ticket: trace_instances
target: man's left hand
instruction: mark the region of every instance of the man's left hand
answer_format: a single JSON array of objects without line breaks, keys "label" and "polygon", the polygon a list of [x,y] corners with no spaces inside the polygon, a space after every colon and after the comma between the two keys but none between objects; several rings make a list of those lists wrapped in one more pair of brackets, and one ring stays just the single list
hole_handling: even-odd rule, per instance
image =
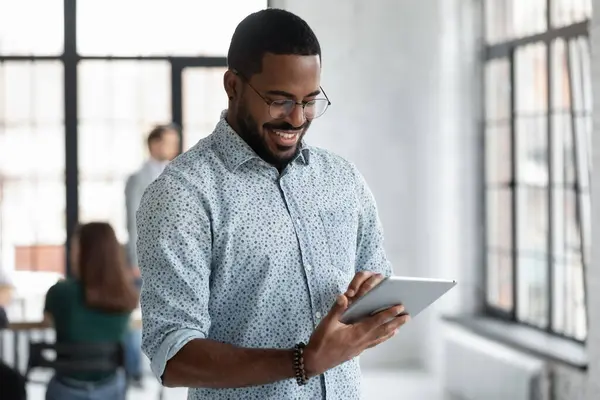
[{"label": "man's left hand", "polygon": [[369,271],[361,271],[356,274],[353,279],[349,285],[347,290],[345,294],[351,303],[352,302],[359,298],[369,291],[375,287],[385,278],[382,274]]}]

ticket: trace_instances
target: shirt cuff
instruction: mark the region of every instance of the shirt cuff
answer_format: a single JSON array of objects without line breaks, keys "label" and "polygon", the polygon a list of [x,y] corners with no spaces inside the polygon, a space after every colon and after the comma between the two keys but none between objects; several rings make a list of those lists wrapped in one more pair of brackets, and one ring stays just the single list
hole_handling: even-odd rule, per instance
[{"label": "shirt cuff", "polygon": [[152,371],[162,385],[162,378],[167,362],[172,358],[190,341],[196,339],[205,339],[206,335],[200,331],[192,329],[180,329],[167,335],[152,359],[151,366]]}]

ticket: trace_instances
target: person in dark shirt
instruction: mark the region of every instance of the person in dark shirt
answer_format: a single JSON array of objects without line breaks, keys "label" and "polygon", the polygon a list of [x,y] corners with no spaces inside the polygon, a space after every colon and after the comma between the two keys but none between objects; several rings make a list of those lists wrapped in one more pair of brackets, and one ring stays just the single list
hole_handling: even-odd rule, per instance
[{"label": "person in dark shirt", "polygon": [[[138,303],[138,295],[129,278],[122,249],[111,226],[106,223],[96,222],[82,225],[73,241],[71,257],[73,268],[73,277],[59,282],[50,288],[47,294],[44,312],[46,319],[54,325],[57,343],[70,343],[121,342],[128,329],[131,312],[135,309]],[[125,379],[121,373],[99,373],[79,372],[67,375],[63,374],[54,376],[47,387],[46,400],[55,400],[104,399],[125,400]]]}]

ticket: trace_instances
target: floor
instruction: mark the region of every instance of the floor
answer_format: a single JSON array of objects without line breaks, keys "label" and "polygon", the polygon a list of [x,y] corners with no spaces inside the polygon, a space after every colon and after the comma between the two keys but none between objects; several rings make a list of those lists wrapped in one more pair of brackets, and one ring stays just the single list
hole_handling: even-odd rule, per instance
[{"label": "floor", "polygon": [[[432,381],[431,377],[422,372],[410,370],[398,370],[394,371],[386,370],[366,370],[364,374],[364,400],[443,400],[444,398],[438,384]],[[149,375],[145,382],[144,390],[133,389],[129,391],[128,400],[158,400],[159,384]],[[187,389],[166,389],[164,400],[186,400]],[[44,388],[38,384],[28,386],[29,400],[44,400]]]}]

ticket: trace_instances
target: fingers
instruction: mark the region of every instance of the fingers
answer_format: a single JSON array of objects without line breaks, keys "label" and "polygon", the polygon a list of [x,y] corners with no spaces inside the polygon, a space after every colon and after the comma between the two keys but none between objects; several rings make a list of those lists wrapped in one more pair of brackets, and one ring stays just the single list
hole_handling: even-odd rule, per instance
[{"label": "fingers", "polygon": [[405,312],[405,308],[401,305],[391,307],[374,315],[363,320],[355,324],[360,330],[365,335],[374,330],[385,324],[389,321],[393,320],[401,314]]},{"label": "fingers", "polygon": [[338,296],[330,311],[326,317],[324,318],[330,318],[330,319],[338,321],[345,310],[347,309],[348,305],[348,298],[343,294]]},{"label": "fingers", "polygon": [[374,275],[374,273],[369,271],[361,271],[356,274],[353,279],[349,285],[345,295],[350,298],[354,297],[363,283]]},{"label": "fingers", "polygon": [[375,287],[384,279],[383,275],[379,274],[374,274],[362,283],[359,287],[357,292],[354,297],[359,298]]},{"label": "fingers", "polygon": [[371,343],[367,348],[368,349],[372,348],[390,339],[394,336],[395,336],[397,332],[395,329],[393,332],[382,337],[376,338],[376,340]]},{"label": "fingers", "polygon": [[400,327],[410,320],[410,316],[406,315],[395,317],[395,318],[387,322],[380,326],[374,331],[375,333],[372,344],[373,342],[378,344],[388,339],[393,336]]}]

